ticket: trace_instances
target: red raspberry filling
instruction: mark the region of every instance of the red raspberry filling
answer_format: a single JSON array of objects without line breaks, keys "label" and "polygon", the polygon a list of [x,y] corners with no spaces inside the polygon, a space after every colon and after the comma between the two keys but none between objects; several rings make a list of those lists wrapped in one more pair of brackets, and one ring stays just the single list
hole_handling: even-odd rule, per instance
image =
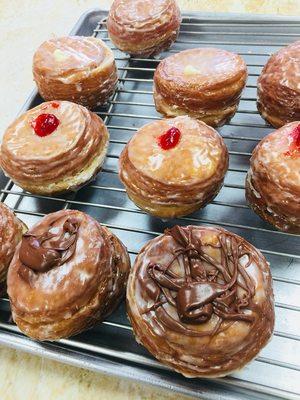
[{"label": "red raspberry filling", "polygon": [[300,124],[295,128],[294,128],[292,132],[288,135],[292,138],[289,148],[289,150],[285,153],[284,154],[288,156],[293,156],[300,155]]},{"label": "red raspberry filling", "polygon": [[60,122],[56,116],[52,114],[40,114],[36,119],[31,122],[31,126],[34,130],[37,135],[41,137],[44,137],[49,135],[55,131],[60,123]]},{"label": "red raspberry filling", "polygon": [[176,127],[172,127],[165,133],[157,138],[158,143],[160,147],[164,150],[168,150],[174,148],[179,142],[181,135],[180,131]]}]

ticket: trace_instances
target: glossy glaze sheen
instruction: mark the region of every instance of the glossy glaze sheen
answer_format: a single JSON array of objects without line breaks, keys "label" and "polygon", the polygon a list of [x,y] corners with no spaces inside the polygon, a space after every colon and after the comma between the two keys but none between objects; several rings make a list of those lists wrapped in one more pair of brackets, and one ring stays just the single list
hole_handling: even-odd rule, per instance
[{"label": "glossy glaze sheen", "polygon": [[22,235],[27,229],[26,225],[18,219],[12,211],[4,204],[0,202],[0,264],[0,294],[2,294],[6,287],[6,279],[8,267],[11,260],[14,254],[17,245],[21,239]]},{"label": "glossy glaze sheen", "polygon": [[[271,337],[274,324],[274,314],[272,284],[269,266],[260,252],[239,236],[219,228],[211,228],[195,226],[176,228],[181,231],[180,235],[173,229],[147,243],[138,255],[129,279],[127,290],[128,313],[137,339],[159,360],[188,377],[209,377],[224,376],[242,367],[256,355]],[[204,318],[196,320],[192,317],[201,310]],[[177,282],[178,288],[171,287]],[[159,274],[159,267],[164,272]],[[220,307],[225,309],[220,314]],[[209,293],[207,288],[213,288]],[[184,316],[182,310],[187,312]]]},{"label": "glossy glaze sheen", "polygon": [[36,52],[33,59],[33,74],[41,96],[46,100],[69,100],[91,108],[104,103],[110,96],[114,92],[117,81],[117,71],[112,51],[108,48],[104,42],[99,39],[91,37],[78,37],[74,36],[51,39],[43,43]]},{"label": "glossy glaze sheen", "polygon": [[160,63],[155,72],[154,79],[154,99],[157,110],[164,115],[171,117],[187,114],[203,121],[213,126],[222,125],[231,118],[234,114],[238,105],[241,93],[245,85],[247,77],[247,69],[244,60],[238,55],[221,49],[209,48],[197,48],[183,51],[179,53],[169,56]]},{"label": "glossy glaze sheen", "polygon": [[[51,102],[41,104],[22,115],[8,127],[4,135],[1,147],[1,165],[5,173],[20,186],[34,193],[43,193],[69,190],[78,184],[75,176],[88,168],[96,156],[102,153],[104,157],[108,140],[108,132],[102,121],[97,115],[74,103],[64,101],[54,103],[60,105],[54,108]],[[52,134],[45,137],[38,137],[31,124],[38,116],[48,112],[56,116],[60,123]],[[98,164],[87,176],[88,181],[101,165]],[[65,178],[70,181],[64,183]]]},{"label": "glossy glaze sheen", "polygon": [[290,122],[300,120],[300,40],[281,49],[276,54],[272,55],[263,69],[258,81],[258,101],[257,106],[262,116],[275,127],[280,127]]},{"label": "glossy glaze sheen", "polygon": [[300,121],[286,125],[265,137],[256,147],[251,158],[249,171],[246,180],[246,196],[251,206],[261,217],[281,230],[293,233],[300,233],[300,152],[296,152],[291,155],[288,154],[294,145],[294,136],[293,132],[298,128]]},{"label": "glossy glaze sheen", "polygon": [[180,11],[175,0],[115,0],[112,5],[109,14],[107,22],[108,32],[112,41],[119,49],[130,54],[143,57],[147,57],[152,56],[168,48],[176,40],[180,26],[181,18]]},{"label": "glossy glaze sheen", "polygon": [[[31,122],[31,126],[34,130],[37,135],[41,137],[47,136],[54,132],[57,128],[60,122],[56,116],[52,114],[40,114]],[[53,104],[50,105],[53,107]]]},{"label": "glossy glaze sheen", "polygon": [[[22,331],[27,335],[40,340],[53,340],[73,335],[93,325],[113,310],[119,302],[124,292],[130,265],[126,249],[116,237],[94,219],[83,213],[75,210],[62,210],[45,217],[28,232],[29,234],[40,235],[48,232],[56,234],[66,221],[70,218],[77,221],[78,229],[73,253],[66,261],[43,272],[35,270],[21,262],[19,256],[20,245],[18,247],[9,269],[8,278],[8,291],[14,320]],[[51,247],[51,241],[44,244]]]},{"label": "glossy glaze sheen", "polygon": [[[228,151],[220,135],[212,128],[203,123],[185,116],[172,119],[161,120],[146,125],[137,132],[124,149],[120,158],[120,177],[125,186],[130,197],[142,208],[155,215],[169,217],[192,212],[189,210],[199,208],[215,196],[222,185],[224,177],[228,167]],[[179,143],[173,148],[166,151],[159,146],[157,139],[173,127],[179,129],[181,135]]]}]

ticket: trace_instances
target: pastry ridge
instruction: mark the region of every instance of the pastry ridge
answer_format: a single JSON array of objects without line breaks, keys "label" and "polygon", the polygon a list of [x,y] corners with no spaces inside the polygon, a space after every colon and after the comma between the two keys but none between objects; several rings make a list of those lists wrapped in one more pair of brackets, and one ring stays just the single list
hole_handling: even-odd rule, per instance
[{"label": "pastry ridge", "polygon": [[[76,210],[62,210],[46,216],[30,230],[17,249],[9,269],[8,278],[8,292],[11,304],[13,318],[17,325],[26,335],[39,340],[53,340],[74,335],[90,327],[110,314],[119,303],[124,293],[130,266],[128,254],[125,247],[110,231],[88,215]],[[58,264],[44,266],[40,263],[36,263],[35,257],[39,257],[39,253],[34,253],[29,249],[29,258],[26,246],[31,237],[35,237],[43,243],[41,238],[46,236],[46,246],[37,251],[45,251],[53,251],[52,238],[52,232],[60,234],[67,228],[67,223],[71,228],[71,236],[75,231],[75,238],[68,249],[63,252]],[[63,236],[57,240],[67,241],[69,237]],[[65,262],[66,252],[70,252]],[[77,223],[76,232],[73,228]]]},{"label": "pastry ridge", "polygon": [[[127,310],[137,341],[146,347],[148,351],[160,361],[187,377],[221,377],[240,369],[255,357],[270,339],[274,328],[274,311],[272,281],[269,266],[262,254],[249,243],[240,237],[221,228],[194,226],[181,227],[175,226],[160,236],[148,242],[141,250],[130,273],[127,289]],[[213,294],[217,289],[221,295]]]},{"label": "pastry ridge", "polygon": [[247,68],[243,59],[238,55],[221,49],[213,48],[197,48],[193,49],[185,50],[179,53],[169,56],[159,63],[154,75],[154,99],[157,111],[165,116],[170,117],[187,114],[194,118],[199,119],[211,126],[220,126],[229,121],[235,113],[237,109],[242,91],[246,83],[247,75]]},{"label": "pastry ridge", "polygon": [[[101,119],[95,114],[83,107],[74,103],[62,101],[44,103],[28,111],[22,115],[8,127],[4,135],[1,147],[0,163],[4,173],[12,179],[16,184],[32,193],[41,194],[48,194],[61,193],[77,189],[94,178],[101,168],[107,151],[109,136],[107,129]],[[44,137],[37,137],[32,126],[32,121],[46,111],[56,116],[60,122],[56,130],[51,135]]]},{"label": "pastry ridge", "polygon": [[[228,152],[223,140],[215,130],[204,123],[193,119],[187,116],[182,116],[172,119],[167,119],[148,124],[141,128],[125,147],[121,154],[119,162],[119,176],[126,188],[127,194],[138,206],[151,214],[165,218],[170,218],[188,214],[204,206],[214,198],[222,187],[224,177],[228,167]],[[156,143],[158,136],[173,126],[177,127],[182,133],[182,141],[172,150],[162,151]],[[138,166],[132,159],[138,153],[142,154],[138,160]]]},{"label": "pastry ridge", "polygon": [[151,57],[169,48],[176,39],[178,35],[181,21],[181,16],[179,8],[175,0],[115,0],[111,6],[107,22],[108,33],[113,43],[121,50],[131,55],[144,58]]},{"label": "pastry ridge", "polygon": [[77,103],[92,109],[99,105],[103,105],[114,92],[116,87],[118,78],[116,66],[113,53],[105,43],[100,39],[92,37],[71,36],[51,39],[43,43],[36,52],[33,59],[33,75],[41,95],[46,100],[65,100]]},{"label": "pastry ridge", "polygon": [[4,203],[0,202],[0,236],[1,240],[0,251],[0,294],[3,295],[6,290],[6,280],[8,268],[17,246],[22,237],[22,235],[27,229],[26,225],[20,220],[16,216]]},{"label": "pastry ridge", "polygon": [[257,86],[257,107],[262,117],[275,127],[278,128],[288,123],[300,120],[300,88],[299,84],[300,68],[300,41],[297,41],[284,47],[270,57],[263,69],[258,79]]},{"label": "pastry ridge", "polygon": [[280,230],[292,233],[300,234],[300,150],[295,150],[295,154],[289,155],[293,132],[300,126],[300,122],[296,121],[285,125],[263,138],[253,151],[250,161],[250,167],[246,179],[246,197],[253,210],[262,218]]}]

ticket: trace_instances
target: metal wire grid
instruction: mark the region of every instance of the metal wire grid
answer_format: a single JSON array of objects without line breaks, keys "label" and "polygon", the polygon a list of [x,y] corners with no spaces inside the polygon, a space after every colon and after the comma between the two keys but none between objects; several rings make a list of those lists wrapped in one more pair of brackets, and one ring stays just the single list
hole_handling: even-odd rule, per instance
[{"label": "metal wire grid", "polygon": [[[299,290],[300,279],[295,279],[294,271],[300,260],[299,245],[299,237],[274,230],[251,213],[241,195],[244,190],[244,179],[252,149],[264,135],[273,129],[260,118],[256,109],[255,102],[256,79],[270,54],[279,47],[288,43],[273,41],[276,37],[292,40],[299,36],[299,24],[279,24],[280,30],[297,28],[297,32],[262,32],[253,41],[235,40],[224,40],[228,37],[253,38],[252,24],[235,23],[233,28],[239,31],[229,31],[229,22],[203,22],[198,18],[187,18],[183,20],[180,36],[175,45],[168,53],[174,53],[185,48],[192,47],[216,45],[231,50],[233,46],[238,46],[240,55],[245,57],[249,71],[248,83],[235,118],[220,131],[229,148],[230,157],[234,159],[229,168],[230,179],[226,179],[223,191],[227,191],[226,195],[217,197],[212,203],[210,212],[203,211],[166,223],[149,217],[126,198],[126,193],[117,178],[117,159],[123,147],[134,132],[145,123],[162,118],[155,111],[152,98],[153,73],[158,62],[168,54],[164,54],[158,59],[143,59],[130,57],[118,51],[109,41],[104,18],[96,27],[93,34],[108,43],[114,51],[120,75],[118,88],[107,105],[96,111],[103,119],[111,133],[109,153],[102,172],[94,183],[76,193],[61,197],[37,196],[23,191],[8,180],[0,191],[0,200],[5,202],[24,218],[29,217],[39,218],[56,209],[77,208],[96,216],[102,224],[110,228],[118,234],[127,246],[132,259],[136,256],[142,242],[161,233],[166,225],[175,223],[220,225],[239,233],[257,245],[270,261],[278,266],[273,276],[275,288],[293,290]],[[94,345],[75,338],[59,341],[64,345],[105,355],[113,356],[157,368],[165,368],[159,363],[146,355],[127,353],[111,348]],[[254,380],[249,382],[241,377],[232,377],[221,380],[231,385],[256,390],[273,395],[295,398],[293,391],[265,385]],[[293,371],[300,371],[299,361],[289,362],[276,358],[276,354],[256,358],[257,362],[271,366],[276,366]],[[296,329],[285,329],[285,323],[275,329],[274,337],[288,339],[290,346],[299,345],[300,339]],[[276,301],[276,313],[290,313],[289,317],[293,319],[300,310],[297,301]],[[102,324],[131,332],[131,327],[125,322],[114,321],[113,317]],[[5,320],[0,323],[0,327],[11,332],[18,332],[17,327]],[[8,310],[8,300],[4,298],[0,300],[0,307]],[[131,241],[139,235],[143,236],[134,247]],[[258,26],[266,30],[273,25],[264,23]],[[280,300],[289,298],[286,294],[278,296]],[[294,269],[288,274],[288,269],[293,263]],[[198,40],[186,40],[187,36]],[[239,217],[235,223],[234,213]],[[206,40],[198,39],[202,35]],[[261,41],[261,37],[269,39]],[[115,217],[116,212],[121,218]],[[143,220],[137,223],[139,217]],[[36,102],[42,101],[37,97]]]}]

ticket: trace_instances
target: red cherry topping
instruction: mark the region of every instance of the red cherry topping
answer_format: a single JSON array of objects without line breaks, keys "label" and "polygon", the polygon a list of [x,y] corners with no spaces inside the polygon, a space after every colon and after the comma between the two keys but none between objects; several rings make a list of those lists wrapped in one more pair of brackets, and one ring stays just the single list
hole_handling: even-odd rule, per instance
[{"label": "red cherry topping", "polygon": [[283,153],[287,156],[289,156],[300,155],[300,124],[290,133],[290,138],[291,136],[292,140],[290,144],[289,149],[286,153]]},{"label": "red cherry topping", "polygon": [[41,107],[42,110],[43,108],[43,110],[49,107],[50,106],[52,106],[54,108],[59,108],[60,104],[56,102],[51,102],[53,103],[48,104],[50,103],[43,104]]},{"label": "red cherry topping", "polygon": [[52,114],[40,114],[36,119],[31,122],[31,125],[35,132],[38,136],[43,137],[49,135],[54,132],[57,128],[60,122],[56,116]]},{"label": "red cherry topping", "polygon": [[168,150],[174,148],[178,143],[180,139],[181,134],[180,130],[175,127],[173,127],[168,130],[168,131],[157,138],[158,143],[160,147],[164,150]]}]

